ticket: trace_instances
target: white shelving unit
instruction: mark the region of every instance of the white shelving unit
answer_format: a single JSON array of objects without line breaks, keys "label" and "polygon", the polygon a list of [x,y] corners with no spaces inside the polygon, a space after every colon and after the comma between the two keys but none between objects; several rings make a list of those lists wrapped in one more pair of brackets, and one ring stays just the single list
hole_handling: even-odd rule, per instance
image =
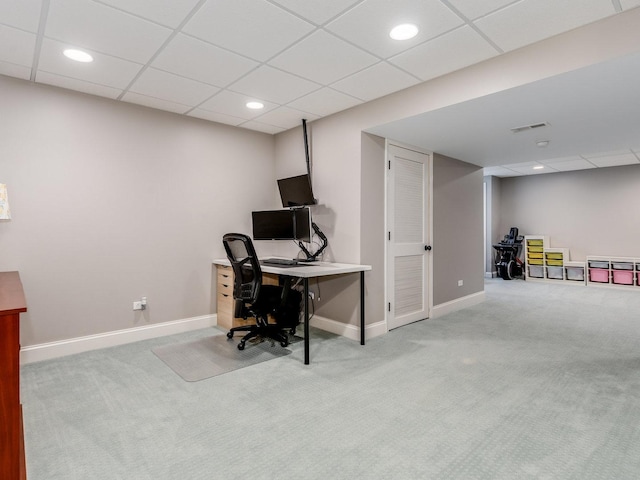
[{"label": "white shelving unit", "polygon": [[586,277],[587,285],[600,286],[608,286],[618,288],[636,288],[640,287],[640,281],[639,277],[640,271],[640,258],[626,257],[602,256],[587,256],[587,273]]},{"label": "white shelving unit", "polygon": [[562,282],[566,284],[633,289],[640,292],[640,257],[587,256],[585,262],[570,260],[570,252],[568,248],[549,247],[549,237],[545,235],[525,235],[523,246],[526,264],[525,277],[527,281]]},{"label": "white shelving unit", "polygon": [[547,248],[543,250],[544,258],[544,278],[554,280],[565,280],[566,276],[564,264],[569,258],[569,250],[565,248]]},{"label": "white shelving unit", "polygon": [[544,249],[548,247],[548,236],[540,235],[525,235],[524,242],[524,250],[526,266],[525,271],[525,276],[526,280],[542,280],[545,278],[544,267]]}]

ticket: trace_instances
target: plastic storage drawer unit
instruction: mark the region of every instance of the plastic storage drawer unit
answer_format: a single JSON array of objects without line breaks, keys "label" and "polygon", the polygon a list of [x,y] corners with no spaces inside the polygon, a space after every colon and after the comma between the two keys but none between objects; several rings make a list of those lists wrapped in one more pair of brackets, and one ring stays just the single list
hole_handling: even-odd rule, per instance
[{"label": "plastic storage drawer unit", "polygon": [[547,278],[552,279],[558,279],[562,280],[563,278],[563,268],[560,266],[548,266],[547,269]]},{"label": "plastic storage drawer unit", "polygon": [[529,266],[529,276],[532,277],[539,278],[543,278],[544,276],[544,269],[542,266],[530,265]]},{"label": "plastic storage drawer unit", "polygon": [[566,270],[567,280],[582,281],[584,281],[584,268],[582,267],[566,267]]},{"label": "plastic storage drawer unit", "polygon": [[[609,283],[609,269],[589,268],[589,278],[591,282]],[[591,261],[590,264],[591,266]]]},{"label": "plastic storage drawer unit", "polygon": [[607,261],[589,261],[589,267],[591,268],[604,269],[608,269],[609,267],[609,262]]},{"label": "plastic storage drawer unit", "polygon": [[614,262],[616,261],[612,262],[612,268],[618,270],[633,270],[635,265],[631,262]]},{"label": "plastic storage drawer unit", "polygon": [[633,285],[633,271],[627,270],[613,270],[612,275],[613,273],[613,283],[618,284],[629,285]]}]

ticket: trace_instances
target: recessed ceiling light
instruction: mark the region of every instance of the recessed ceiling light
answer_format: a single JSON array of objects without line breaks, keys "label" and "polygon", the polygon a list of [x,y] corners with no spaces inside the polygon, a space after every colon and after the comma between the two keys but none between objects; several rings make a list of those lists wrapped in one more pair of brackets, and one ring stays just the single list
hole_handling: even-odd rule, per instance
[{"label": "recessed ceiling light", "polygon": [[419,28],[414,24],[402,24],[395,27],[390,31],[389,35],[392,39],[397,40],[406,40],[410,39],[414,37],[418,34]]},{"label": "recessed ceiling light", "polygon": [[65,49],[63,53],[65,56],[75,61],[86,63],[93,61],[93,57],[86,52],[80,50],[74,49]]},{"label": "recessed ceiling light", "polygon": [[541,140],[536,142],[537,147],[542,148],[547,147],[549,143],[549,141],[547,140]]},{"label": "recessed ceiling light", "polygon": [[250,109],[260,109],[264,108],[264,104],[260,102],[255,101],[251,101],[246,103],[246,107]]},{"label": "recessed ceiling light", "polygon": [[536,165],[538,166],[534,166],[533,169],[536,170],[544,169],[544,166],[542,165]]}]

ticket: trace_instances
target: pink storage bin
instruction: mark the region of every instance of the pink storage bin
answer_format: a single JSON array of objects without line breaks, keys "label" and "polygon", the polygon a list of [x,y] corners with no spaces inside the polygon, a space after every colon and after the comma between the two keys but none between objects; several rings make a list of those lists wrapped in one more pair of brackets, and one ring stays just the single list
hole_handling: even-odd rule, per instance
[{"label": "pink storage bin", "polygon": [[609,283],[609,270],[605,269],[589,268],[589,278],[591,282]]},{"label": "pink storage bin", "polygon": [[613,270],[613,283],[618,284],[633,285],[633,271],[623,270]]}]

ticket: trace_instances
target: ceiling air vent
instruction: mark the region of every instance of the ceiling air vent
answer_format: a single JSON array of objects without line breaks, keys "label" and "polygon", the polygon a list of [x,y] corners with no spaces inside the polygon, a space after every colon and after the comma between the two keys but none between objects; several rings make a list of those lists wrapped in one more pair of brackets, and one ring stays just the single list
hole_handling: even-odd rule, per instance
[{"label": "ceiling air vent", "polygon": [[538,123],[519,127],[511,128],[512,133],[519,133],[524,131],[545,127],[550,125],[546,122],[541,122],[543,123]]}]

